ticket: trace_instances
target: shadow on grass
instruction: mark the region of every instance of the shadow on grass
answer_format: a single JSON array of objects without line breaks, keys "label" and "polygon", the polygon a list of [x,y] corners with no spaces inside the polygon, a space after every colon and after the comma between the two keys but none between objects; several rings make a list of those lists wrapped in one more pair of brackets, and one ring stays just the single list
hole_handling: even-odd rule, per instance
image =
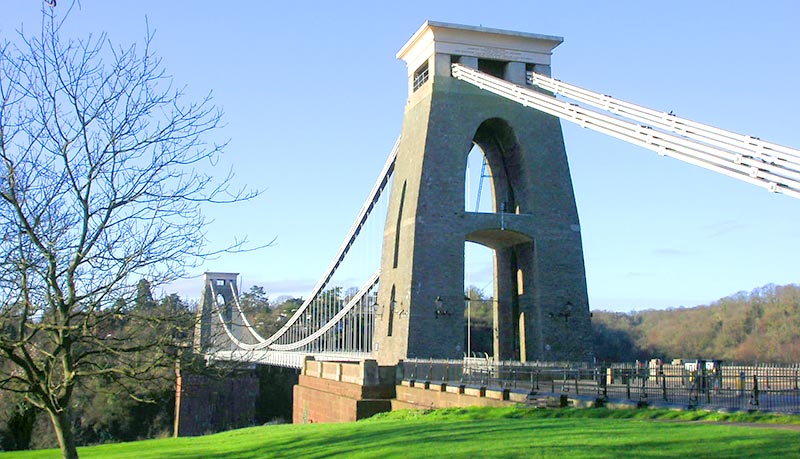
[{"label": "shadow on grass", "polygon": [[[681,457],[734,458],[743,457],[786,457],[796,453],[797,434],[732,427],[690,424],[670,424],[641,421],[578,419],[501,420],[390,422],[359,425],[301,426],[264,436],[260,444],[245,442],[239,445],[229,441],[219,442],[227,445],[227,451],[218,450],[219,443],[214,443],[213,457],[232,459],[250,459],[274,457],[301,458],[344,457],[352,458],[395,457],[480,457],[603,458],[636,457],[646,458]],[[205,448],[200,455],[196,451],[172,451],[169,456],[178,459],[194,459],[213,452]]]},{"label": "shadow on grass", "polygon": [[[469,410],[424,414],[406,413],[403,419],[384,418],[348,424],[288,425],[251,428],[202,437],[158,440],[87,448],[81,448],[81,458],[134,459],[168,458],[183,459],[215,458],[232,459],[348,457],[353,458],[429,458],[495,457],[500,458],[612,458],[627,457],[650,458],[681,457],[729,458],[751,457],[756,458],[796,457],[800,433],[774,429],[759,429],[702,423],[679,423],[642,420],[569,416],[554,409],[531,416],[504,410],[486,411]],[[0,455],[1,459],[12,458],[58,457],[57,451]]]}]

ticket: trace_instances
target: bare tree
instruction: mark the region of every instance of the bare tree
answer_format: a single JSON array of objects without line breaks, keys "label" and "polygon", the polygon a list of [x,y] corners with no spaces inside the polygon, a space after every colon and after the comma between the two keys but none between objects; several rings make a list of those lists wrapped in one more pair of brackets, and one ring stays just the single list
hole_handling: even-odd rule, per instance
[{"label": "bare tree", "polygon": [[88,377],[123,383],[126,378],[146,377],[165,365],[171,365],[182,340],[178,324],[185,324],[185,314],[166,308],[133,311],[129,308],[139,280],[146,278],[154,289],[182,276],[205,257],[205,220],[201,211],[207,203],[236,202],[251,198],[252,193],[229,189],[231,174],[215,177],[200,171],[212,169],[222,147],[206,140],[219,124],[221,115],[208,98],[188,103],[181,89],[176,89],[150,48],[152,35],[148,33],[143,43],[124,48],[112,45],[105,34],[77,40],[62,38],[60,18],[51,9],[45,8],[42,33],[32,37],[20,32],[15,40],[0,43],[0,355],[11,364],[0,366],[0,389],[22,393],[27,401],[49,414],[64,458],[78,457],[71,427],[70,404],[75,387]]}]

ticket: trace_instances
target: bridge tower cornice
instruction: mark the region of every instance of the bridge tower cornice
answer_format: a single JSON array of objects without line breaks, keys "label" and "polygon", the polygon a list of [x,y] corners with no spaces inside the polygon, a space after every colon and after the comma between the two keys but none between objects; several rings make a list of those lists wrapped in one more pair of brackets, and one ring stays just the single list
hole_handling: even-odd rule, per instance
[{"label": "bridge tower cornice", "polygon": [[439,76],[451,77],[450,64],[457,62],[478,69],[478,58],[518,64],[506,67],[505,79],[518,83],[525,83],[525,68],[534,69],[538,73],[549,75],[552,51],[564,41],[562,37],[432,21],[426,21],[397,53],[396,57],[406,62],[410,81],[409,94],[413,94],[413,75],[425,66],[429,66],[429,73],[432,78]]}]

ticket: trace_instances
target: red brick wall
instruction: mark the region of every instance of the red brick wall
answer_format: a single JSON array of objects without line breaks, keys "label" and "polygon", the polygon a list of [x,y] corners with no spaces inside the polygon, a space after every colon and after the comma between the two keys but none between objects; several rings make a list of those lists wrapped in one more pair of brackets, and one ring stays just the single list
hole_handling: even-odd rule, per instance
[{"label": "red brick wall", "polygon": [[258,378],[252,371],[245,371],[219,377],[200,375],[184,375],[179,390],[180,403],[176,415],[176,436],[194,436],[253,425],[255,415],[255,404],[258,393]]},{"label": "red brick wall", "polygon": [[293,423],[349,422],[368,417],[377,413],[390,410],[394,387],[383,386],[367,387],[355,384],[317,378],[312,376],[301,375],[298,384],[294,386],[293,405]]}]

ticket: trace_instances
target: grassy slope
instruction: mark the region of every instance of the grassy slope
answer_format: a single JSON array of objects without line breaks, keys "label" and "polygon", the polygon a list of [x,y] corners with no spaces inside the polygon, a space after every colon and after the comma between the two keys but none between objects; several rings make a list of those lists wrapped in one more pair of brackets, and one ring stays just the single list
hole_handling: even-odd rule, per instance
[{"label": "grassy slope", "polygon": [[[692,422],[674,422],[654,421],[646,418],[693,420],[725,420],[744,421],[800,423],[798,417],[777,419],[762,416],[708,415],[703,412],[683,413],[647,410],[543,410],[470,408],[427,412],[398,412],[356,423],[315,425],[284,425],[249,428],[203,437],[156,440],[81,448],[81,458],[136,459],[165,458],[185,459],[216,458],[232,459],[345,457],[350,458],[394,457],[399,458],[445,457],[605,458],[632,457],[640,458],[695,457],[713,458],[778,457],[785,458],[800,457],[800,431]],[[60,457],[58,452],[50,450],[0,454],[1,459],[44,458]]]}]

